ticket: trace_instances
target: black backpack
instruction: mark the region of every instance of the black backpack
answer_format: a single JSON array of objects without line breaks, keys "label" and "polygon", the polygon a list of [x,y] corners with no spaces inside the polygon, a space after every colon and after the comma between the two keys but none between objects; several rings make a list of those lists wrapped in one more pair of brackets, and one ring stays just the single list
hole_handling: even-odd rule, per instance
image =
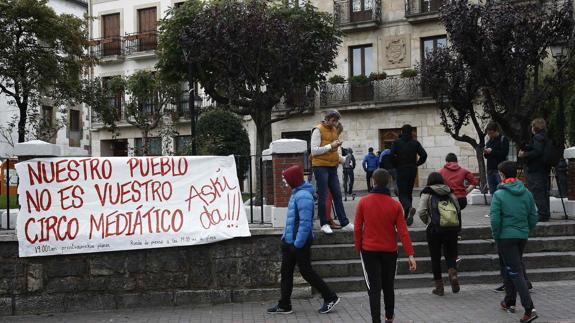
[{"label": "black backpack", "polygon": [[556,167],[559,162],[562,158],[563,154],[563,150],[556,146],[550,137],[546,137],[544,149],[543,154],[543,160],[546,166],[551,167]]}]

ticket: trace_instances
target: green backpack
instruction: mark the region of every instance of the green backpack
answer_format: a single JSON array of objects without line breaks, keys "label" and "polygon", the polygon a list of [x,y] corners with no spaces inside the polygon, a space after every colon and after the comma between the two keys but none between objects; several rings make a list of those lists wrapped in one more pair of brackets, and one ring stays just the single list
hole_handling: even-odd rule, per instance
[{"label": "green backpack", "polygon": [[460,228],[460,216],[458,210],[453,201],[448,195],[440,196],[432,193],[428,202],[428,209],[433,227],[437,232],[452,231],[458,231]]}]

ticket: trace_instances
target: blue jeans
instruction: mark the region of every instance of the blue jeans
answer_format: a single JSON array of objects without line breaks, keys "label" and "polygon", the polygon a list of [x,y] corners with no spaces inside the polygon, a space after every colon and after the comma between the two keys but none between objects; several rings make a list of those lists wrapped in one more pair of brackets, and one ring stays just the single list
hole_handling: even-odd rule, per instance
[{"label": "blue jeans", "polygon": [[346,226],[349,222],[344,210],[339,180],[337,173],[337,167],[314,167],[313,170],[317,185],[318,203],[318,215],[321,225],[327,224],[326,213],[326,200],[327,190],[329,190],[332,196],[336,214],[341,226]]},{"label": "blue jeans", "polygon": [[493,195],[494,193],[497,189],[497,187],[501,181],[501,179],[498,171],[496,170],[487,170],[487,180],[490,194]]}]

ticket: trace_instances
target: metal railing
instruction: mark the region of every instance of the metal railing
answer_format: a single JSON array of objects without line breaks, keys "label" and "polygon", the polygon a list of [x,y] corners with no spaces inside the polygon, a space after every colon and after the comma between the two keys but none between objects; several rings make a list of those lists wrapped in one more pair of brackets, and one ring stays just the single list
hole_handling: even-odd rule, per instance
[{"label": "metal railing", "polygon": [[445,0],[406,0],[405,5],[406,6],[405,11],[405,16],[408,17],[423,15],[433,14],[438,13],[441,7],[445,2]]},{"label": "metal railing", "polygon": [[336,25],[343,26],[356,23],[369,22],[381,23],[381,0],[334,0],[334,16]]},{"label": "metal railing", "polygon": [[392,76],[394,77],[388,77],[382,80],[375,80],[360,84],[348,83],[350,82],[336,84],[324,83],[320,85],[320,106],[325,107],[341,105],[348,105],[353,103],[364,102],[382,103],[391,102],[416,100],[428,97],[422,87],[421,82],[419,77],[413,77],[405,78]]},{"label": "metal railing", "polygon": [[101,59],[105,57],[116,56],[120,56],[124,55],[124,50],[123,41],[121,36],[115,36],[111,37],[92,39],[90,42],[90,52],[92,56],[96,58]]},{"label": "metal railing", "polygon": [[[266,174],[266,166],[262,157],[263,156],[251,155],[234,155],[236,162],[236,167],[240,167],[241,163],[248,163],[249,165],[247,173],[248,189],[244,187],[242,191],[246,199],[244,206],[249,205],[247,212],[248,220],[250,224],[267,224],[271,223],[271,219],[266,219],[264,207],[267,201],[265,197],[267,192],[266,189],[270,175],[273,174]],[[260,184],[256,189],[255,184],[256,179]],[[259,210],[254,209],[259,207]]]},{"label": "metal railing", "polygon": [[157,49],[158,39],[158,31],[149,31],[145,32],[137,32],[124,35],[124,41],[125,45],[126,55],[130,55],[138,52],[153,51]]},{"label": "metal railing", "polygon": [[286,96],[281,99],[280,103],[275,106],[273,110],[275,112],[285,112],[289,111],[306,112],[313,112],[315,108],[315,100],[316,92],[313,88],[309,87],[304,87],[306,88],[297,89],[293,91]]}]

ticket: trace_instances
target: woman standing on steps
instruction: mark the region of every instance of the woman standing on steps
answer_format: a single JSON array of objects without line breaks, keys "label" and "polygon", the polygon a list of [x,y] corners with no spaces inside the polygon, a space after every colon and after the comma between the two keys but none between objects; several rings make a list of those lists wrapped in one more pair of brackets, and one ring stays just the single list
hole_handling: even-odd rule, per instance
[{"label": "woman standing on steps", "polygon": [[433,276],[435,283],[435,287],[432,292],[436,295],[440,296],[444,296],[444,287],[441,270],[441,255],[443,251],[448,270],[449,279],[453,293],[458,293],[460,289],[457,273],[456,264],[458,244],[458,235],[461,229],[461,213],[458,201],[447,185],[445,185],[444,180],[440,173],[434,172],[429,175],[427,182],[427,186],[422,190],[421,196],[417,210],[417,214],[424,223],[428,225],[426,231],[426,235],[431,259]]}]

